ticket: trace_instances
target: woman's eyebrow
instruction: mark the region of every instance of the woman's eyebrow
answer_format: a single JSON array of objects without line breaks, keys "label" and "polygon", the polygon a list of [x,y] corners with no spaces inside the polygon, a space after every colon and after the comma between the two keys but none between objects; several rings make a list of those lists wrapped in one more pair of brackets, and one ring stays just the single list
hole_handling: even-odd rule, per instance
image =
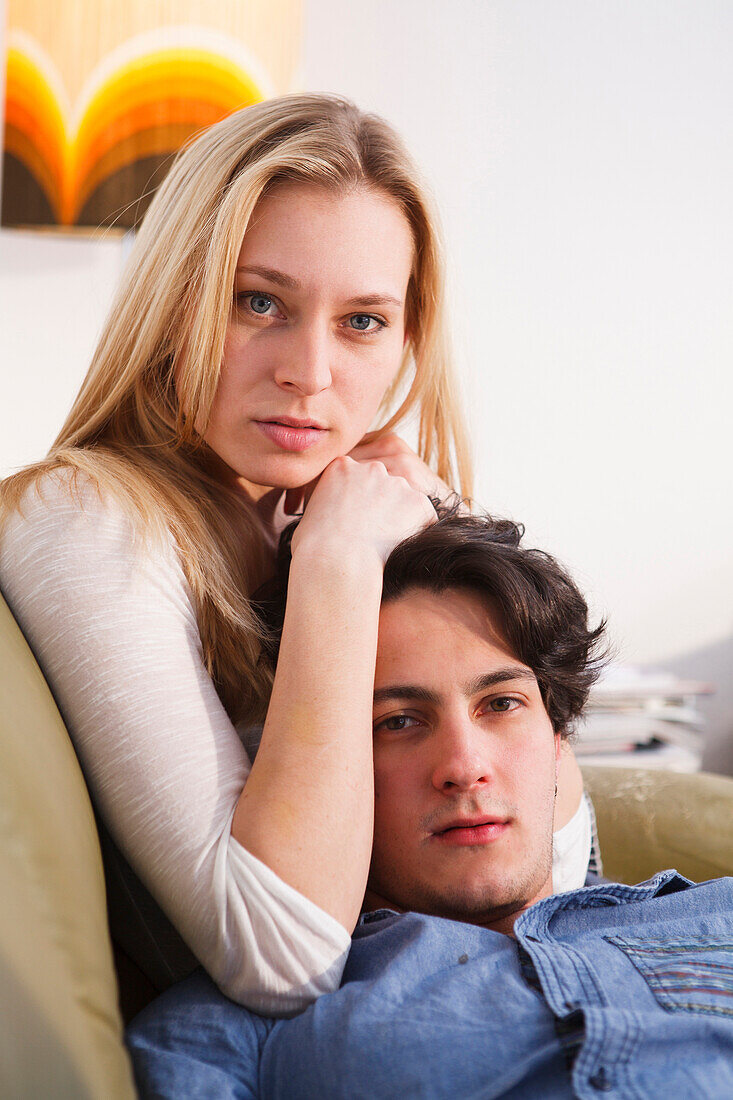
[{"label": "woman's eyebrow", "polygon": [[389,294],[363,294],[347,299],[344,304],[349,305],[373,306],[392,305],[398,308],[402,308],[403,302],[399,299]]},{"label": "woman's eyebrow", "polygon": [[297,290],[301,288],[301,283],[291,276],[277,270],[263,266],[255,265],[245,265],[237,268],[237,272],[253,274],[291,290]]},{"label": "woman's eyebrow", "polygon": [[[283,272],[262,265],[244,265],[237,268],[237,272],[255,275],[290,290],[300,290],[302,285],[297,279]],[[377,306],[392,305],[398,308],[402,308],[403,304],[402,300],[390,294],[384,293],[367,293],[356,295],[344,301],[346,306]]]}]

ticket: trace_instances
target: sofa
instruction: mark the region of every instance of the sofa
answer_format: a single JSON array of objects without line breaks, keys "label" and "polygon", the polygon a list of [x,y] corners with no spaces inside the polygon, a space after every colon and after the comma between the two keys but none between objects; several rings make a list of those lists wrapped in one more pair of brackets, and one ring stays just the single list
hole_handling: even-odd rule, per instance
[{"label": "sofa", "polygon": [[[55,1100],[127,1100],[136,1094],[122,1037],[123,1015],[130,1015],[145,1000],[145,983],[120,951],[113,952],[108,926],[104,878],[94,814],[74,750],[44,678],[10,612],[0,596],[0,894],[0,1097],[16,1100],[53,1096]],[[606,876],[633,883],[671,865],[695,881],[733,873],[733,780],[713,775],[681,775],[637,770],[588,767],[584,776],[595,805]]]}]

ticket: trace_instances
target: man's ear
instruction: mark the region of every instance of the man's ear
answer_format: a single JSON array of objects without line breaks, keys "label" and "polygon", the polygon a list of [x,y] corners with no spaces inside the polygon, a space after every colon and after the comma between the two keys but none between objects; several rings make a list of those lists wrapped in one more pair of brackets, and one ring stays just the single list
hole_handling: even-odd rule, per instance
[{"label": "man's ear", "polygon": [[562,738],[560,733],[554,733],[555,745],[555,779],[557,784],[559,775],[560,761],[560,757],[562,745]]}]

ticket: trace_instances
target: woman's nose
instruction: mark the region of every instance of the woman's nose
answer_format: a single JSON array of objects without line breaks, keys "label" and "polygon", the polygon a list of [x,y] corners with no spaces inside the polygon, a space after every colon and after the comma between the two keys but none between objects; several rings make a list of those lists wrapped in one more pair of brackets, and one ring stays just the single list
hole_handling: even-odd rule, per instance
[{"label": "woman's nose", "polygon": [[331,386],[332,378],[329,357],[329,335],[324,326],[313,323],[301,327],[293,334],[293,338],[283,350],[283,356],[279,362],[275,372],[275,379],[278,385],[286,389],[295,390],[306,396],[312,396]]},{"label": "woman's nose", "polygon": [[454,721],[441,729],[434,743],[435,754],[432,778],[433,785],[438,791],[465,790],[491,783],[493,774],[490,739],[485,730],[475,728],[469,719],[465,718],[461,721]]}]

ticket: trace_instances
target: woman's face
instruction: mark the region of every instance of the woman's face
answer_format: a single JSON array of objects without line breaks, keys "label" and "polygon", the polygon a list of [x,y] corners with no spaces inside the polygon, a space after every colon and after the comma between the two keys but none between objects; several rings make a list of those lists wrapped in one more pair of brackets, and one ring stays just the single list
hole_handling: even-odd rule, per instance
[{"label": "woman's face", "polygon": [[315,185],[283,184],[273,189],[257,205],[242,243],[219,383],[204,439],[242,485],[292,488],[306,484],[324,470],[331,460],[350,451],[367,432],[384,394],[400,367],[405,339],[405,299],[413,261],[411,227],[395,202],[381,192],[363,188],[336,194]]}]

